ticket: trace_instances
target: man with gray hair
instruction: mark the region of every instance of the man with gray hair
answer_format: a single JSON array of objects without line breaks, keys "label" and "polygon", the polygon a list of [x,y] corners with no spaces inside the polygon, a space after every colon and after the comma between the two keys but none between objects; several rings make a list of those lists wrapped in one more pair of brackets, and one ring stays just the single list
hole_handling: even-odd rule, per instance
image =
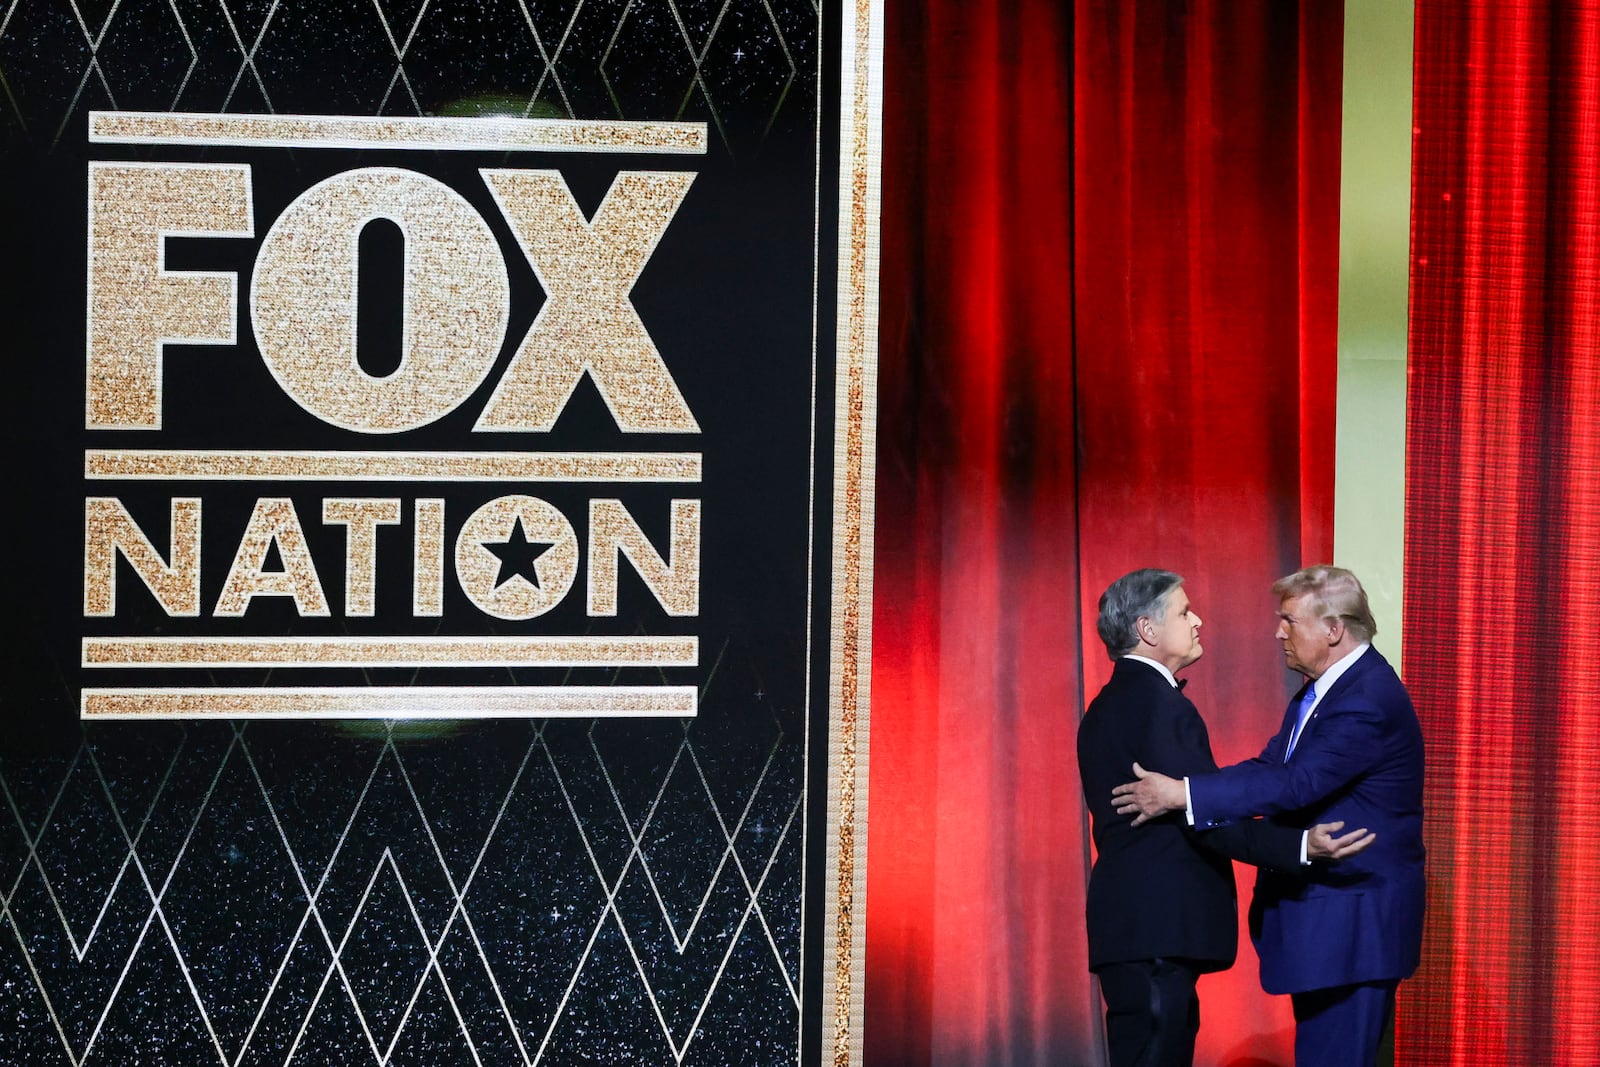
[{"label": "man with gray hair", "polygon": [[1346,569],[1316,565],[1283,577],[1271,587],[1280,600],[1277,634],[1288,667],[1308,679],[1287,708],[1281,728],[1256,759],[1214,772],[1152,773],[1135,763],[1137,780],[1111,789],[1117,812],[1137,816],[1127,826],[1160,825],[1164,812],[1183,812],[1188,825],[1205,829],[1260,815],[1288,829],[1330,819],[1351,821],[1375,831],[1374,846],[1335,869],[1314,869],[1308,878],[1284,879],[1265,869],[1259,873],[1249,919],[1265,991],[1291,995],[1296,1021],[1296,1067],[1347,1067],[1376,1064],[1399,982],[1413,973],[1420,960],[1425,890],[1422,832],[1423,740],[1413,705],[1394,670],[1370,643],[1377,629],[1360,582]]},{"label": "man with gray hair", "polygon": [[1198,833],[1175,815],[1139,829],[1113,812],[1112,786],[1129,780],[1129,767],[1137,760],[1176,776],[1215,771],[1206,726],[1175,675],[1201,657],[1200,618],[1193,609],[1177,573],[1144,568],[1117,579],[1100,598],[1097,630],[1115,664],[1112,677],[1087,709],[1078,733],[1079,770],[1092,818],[1097,854],[1086,899],[1090,968],[1098,975],[1106,1008],[1107,1035],[1112,1067],[1190,1067],[1199,1020],[1197,975],[1233,965],[1237,943],[1236,895],[1231,857],[1298,878],[1312,859],[1336,859],[1357,853],[1373,840],[1363,829],[1335,839],[1338,822],[1306,829],[1250,820]]}]

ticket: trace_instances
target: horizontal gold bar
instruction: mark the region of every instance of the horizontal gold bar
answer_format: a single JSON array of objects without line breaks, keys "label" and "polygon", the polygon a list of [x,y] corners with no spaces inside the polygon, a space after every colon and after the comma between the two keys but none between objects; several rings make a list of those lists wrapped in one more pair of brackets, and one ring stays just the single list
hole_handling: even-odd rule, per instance
[{"label": "horizontal gold bar", "polygon": [[338,116],[90,111],[89,140],[93,143],[204,145],[315,148],[380,148],[410,150],[518,151],[706,154],[708,143],[707,125],[703,122],[543,119],[498,117]]},{"label": "horizontal gold bar", "polygon": [[697,712],[697,690],[691,686],[557,686],[391,687],[163,688],[83,689],[79,711],[84,720],[277,719],[469,719],[504,718],[693,717]]},{"label": "horizontal gold bar", "polygon": [[92,449],[85,451],[84,475],[92,479],[428,481],[536,481],[559,482],[614,481],[643,482],[698,482],[702,476],[700,452],[669,453],[619,452],[383,452],[228,450],[217,451]]},{"label": "horizontal gold bar", "polygon": [[698,638],[691,636],[646,636],[612,637],[564,636],[518,639],[487,637],[354,637],[350,636],[261,638],[229,636],[225,637],[84,637],[82,644],[82,667],[154,667],[269,668],[333,667],[368,668],[415,667],[603,667],[626,666],[683,667],[698,664]]}]

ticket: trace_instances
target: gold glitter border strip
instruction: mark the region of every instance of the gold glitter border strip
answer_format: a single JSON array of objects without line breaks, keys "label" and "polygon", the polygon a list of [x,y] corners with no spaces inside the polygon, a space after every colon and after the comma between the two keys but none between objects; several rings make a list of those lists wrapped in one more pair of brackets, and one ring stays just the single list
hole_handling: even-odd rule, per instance
[{"label": "gold glitter border strip", "polygon": [[88,138],[91,143],[352,149],[368,147],[403,150],[615,152],[665,154],[705,154],[709,143],[706,122],[650,122],[615,120],[583,120],[495,117],[341,116],[90,111]]},{"label": "gold glitter border strip", "polygon": [[478,637],[396,637],[311,636],[266,638],[230,636],[199,638],[173,637],[84,637],[82,644],[82,667],[240,668],[357,667],[364,668],[421,667],[612,667],[627,666],[690,667],[698,665],[698,638],[691,636],[646,636],[612,637],[561,636],[521,639]]},{"label": "gold glitter border strip", "polygon": [[575,482],[596,481],[697,482],[701,479],[702,453],[584,452],[415,452],[235,450],[206,451],[113,449],[86,450],[83,470],[88,479],[254,480],[411,481],[524,481]]},{"label": "gold glitter border strip", "polygon": [[697,690],[691,686],[510,686],[446,687],[394,686],[386,687],[247,687],[83,689],[79,711],[83,720],[264,719],[376,719],[405,720],[582,717],[693,717],[697,712]]},{"label": "gold glitter border strip", "polygon": [[878,301],[883,15],[880,0],[858,0],[844,11],[841,70],[840,201],[834,492],[832,665],[831,669],[826,914],[830,930],[824,938],[823,1006],[824,1056],[835,1067],[858,1067],[862,1063],[865,969],[868,762]]}]

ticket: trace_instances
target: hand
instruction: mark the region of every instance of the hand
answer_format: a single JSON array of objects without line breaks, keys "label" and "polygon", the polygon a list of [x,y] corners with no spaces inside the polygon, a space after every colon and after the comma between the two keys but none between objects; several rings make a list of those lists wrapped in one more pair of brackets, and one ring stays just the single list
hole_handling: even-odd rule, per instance
[{"label": "hand", "polygon": [[1369,846],[1376,840],[1376,835],[1364,828],[1353,830],[1341,836],[1333,836],[1346,825],[1343,821],[1317,824],[1307,832],[1307,858],[1337,861],[1355,855]]},{"label": "hand", "polygon": [[1113,806],[1119,815],[1138,815],[1132,822],[1136,827],[1171,810],[1184,810],[1187,805],[1186,789],[1182,780],[1146,770],[1136,762],[1132,768],[1137,780],[1117,786],[1112,791]]}]

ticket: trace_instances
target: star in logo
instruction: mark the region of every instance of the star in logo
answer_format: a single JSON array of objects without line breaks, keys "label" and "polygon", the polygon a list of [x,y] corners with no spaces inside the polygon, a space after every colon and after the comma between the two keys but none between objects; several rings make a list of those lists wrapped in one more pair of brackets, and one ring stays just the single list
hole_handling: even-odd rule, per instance
[{"label": "star in logo", "polygon": [[542,588],[537,569],[537,561],[557,542],[529,539],[524,529],[520,515],[515,518],[513,526],[504,542],[497,543],[483,542],[483,547],[500,559],[500,565],[495,584],[496,590],[513,577],[520,575],[536,589]]}]

